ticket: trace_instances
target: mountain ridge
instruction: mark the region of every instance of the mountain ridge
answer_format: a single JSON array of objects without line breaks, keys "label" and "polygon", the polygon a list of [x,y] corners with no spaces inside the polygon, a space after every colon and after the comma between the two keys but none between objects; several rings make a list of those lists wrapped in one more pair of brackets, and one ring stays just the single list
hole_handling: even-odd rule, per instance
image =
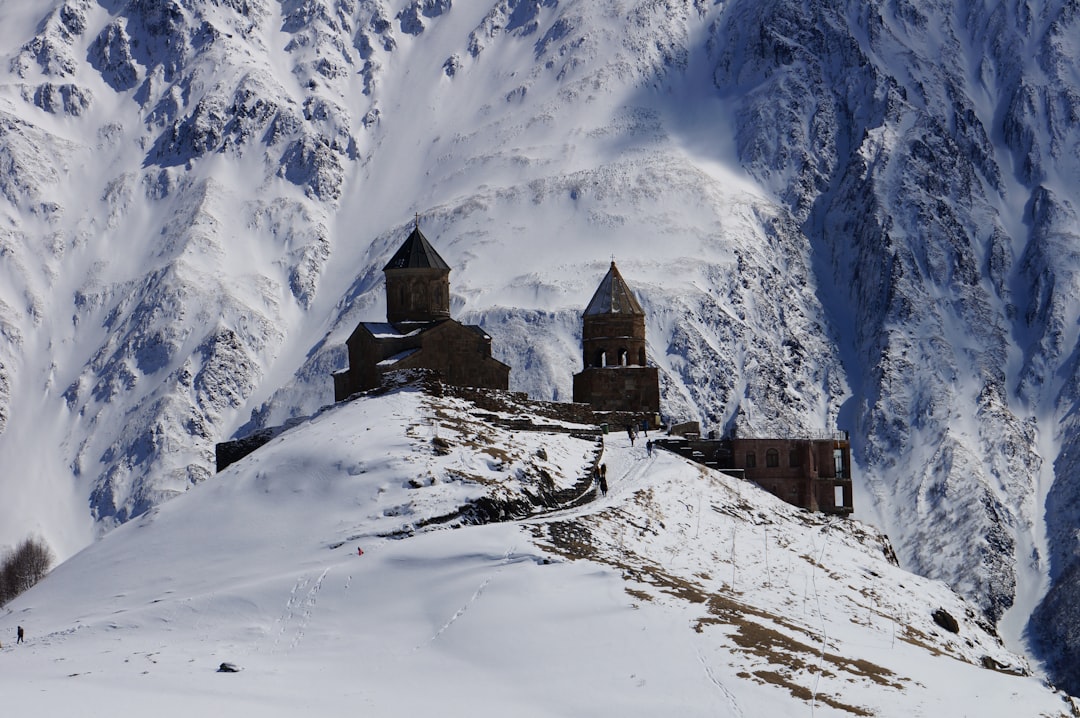
[{"label": "mountain ridge", "polygon": [[1075,281],[1077,53],[1073,2],[862,3],[785,0],[767,3],[511,1],[472,6],[447,2],[72,1],[4,8],[1,136],[0,449],[5,467],[0,543],[38,530],[66,557],[112,527],[207,479],[214,441],[311,413],[328,400],[329,374],[344,364],[343,337],[360,320],[381,317],[379,265],[417,214],[451,267],[454,314],[492,333],[496,358],[515,367],[510,384],[539,398],[567,398],[577,354],[577,316],[613,251],[649,316],[649,354],[658,363],[666,411],[722,431],[781,432],[846,424],[861,477],[856,510],[889,533],[905,566],[958,588],[1021,648],[1044,590],[1075,579],[1075,398],[1078,301]]}]

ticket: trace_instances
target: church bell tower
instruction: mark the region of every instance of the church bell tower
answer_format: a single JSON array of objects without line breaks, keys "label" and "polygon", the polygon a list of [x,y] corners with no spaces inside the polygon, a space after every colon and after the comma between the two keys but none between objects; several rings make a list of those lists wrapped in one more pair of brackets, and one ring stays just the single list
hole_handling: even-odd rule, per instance
[{"label": "church bell tower", "polygon": [[387,310],[387,321],[393,324],[408,322],[432,322],[450,318],[449,295],[449,266],[434,249],[419,229],[418,220],[412,232],[384,268]]},{"label": "church bell tower", "polygon": [[573,377],[574,402],[590,403],[597,411],[626,411],[652,415],[659,411],[659,385],[657,368],[646,366],[646,339],[645,312],[613,262],[583,313],[582,354],[584,369]]}]

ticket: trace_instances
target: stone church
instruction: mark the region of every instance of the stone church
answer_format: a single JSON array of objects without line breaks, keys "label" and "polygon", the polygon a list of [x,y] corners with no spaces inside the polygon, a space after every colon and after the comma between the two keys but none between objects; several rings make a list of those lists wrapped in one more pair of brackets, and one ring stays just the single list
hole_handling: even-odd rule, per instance
[{"label": "stone church", "polygon": [[421,232],[418,223],[384,268],[387,312],[386,323],[361,322],[347,340],[349,367],[334,374],[335,401],[342,401],[357,392],[381,386],[384,373],[395,370],[423,368],[436,371],[444,383],[456,385],[507,390],[510,367],[491,356],[491,337],[479,326],[461,324],[450,317],[449,267]]},{"label": "stone church", "polygon": [[596,411],[625,411],[653,415],[659,412],[660,404],[658,369],[646,365],[645,313],[613,262],[583,313],[582,353],[584,369],[573,377],[573,402],[589,403]]}]

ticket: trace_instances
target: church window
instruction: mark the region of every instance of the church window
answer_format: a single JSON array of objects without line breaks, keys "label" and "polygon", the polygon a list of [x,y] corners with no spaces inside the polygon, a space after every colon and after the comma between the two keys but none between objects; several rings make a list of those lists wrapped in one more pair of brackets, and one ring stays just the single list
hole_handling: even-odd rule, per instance
[{"label": "church window", "polygon": [[745,458],[745,468],[756,468],[756,452],[747,452]]},{"label": "church window", "polygon": [[779,453],[777,449],[773,448],[767,450],[766,455],[766,466],[770,468],[774,468],[779,466]]}]

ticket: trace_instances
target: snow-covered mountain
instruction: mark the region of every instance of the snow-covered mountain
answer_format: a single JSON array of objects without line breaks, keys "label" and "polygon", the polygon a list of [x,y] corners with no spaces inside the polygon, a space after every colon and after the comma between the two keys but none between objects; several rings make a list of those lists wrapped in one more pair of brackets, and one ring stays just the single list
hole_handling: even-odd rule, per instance
[{"label": "snow-covered mountain", "polygon": [[[979,611],[940,583],[898,569],[884,536],[859,522],[810,514],[780,502],[762,490],[659,450],[652,454],[620,432],[602,438],[519,404],[477,406],[460,397],[432,395],[410,386],[331,407],[290,430],[196,489],[125,524],[62,565],[0,614],[0,637],[24,627],[27,641],[0,649],[0,678],[6,709],[18,714],[189,716],[194,711],[267,716],[368,714],[478,716],[731,716],[1072,715],[1078,703],[1027,674],[1026,662],[1005,649]],[[515,520],[477,526],[477,507],[522,507]],[[524,507],[523,496],[541,497],[544,487],[565,492],[568,508]],[[599,497],[589,475],[596,460],[608,466],[610,492]],[[240,672],[218,672],[224,662]]]},{"label": "snow-covered mountain", "polygon": [[1016,649],[1030,646],[1076,692],[1076,539],[1080,438],[1076,423],[1080,255],[1076,251],[1080,88],[1075,1],[935,2],[621,0],[186,0],[6,1],[0,52],[0,544],[37,530],[65,558],[99,535],[209,478],[215,441],[316,411],[333,397],[329,374],[344,364],[343,340],[358,320],[382,318],[381,267],[418,213],[424,231],[451,265],[454,314],[492,332],[496,357],[512,366],[511,386],[540,398],[566,400],[578,360],[579,313],[613,254],[649,314],[649,341],[669,415],[747,434],[841,428],[851,431],[858,470],[857,514],[887,531],[905,568],[945,581],[978,606]]}]

